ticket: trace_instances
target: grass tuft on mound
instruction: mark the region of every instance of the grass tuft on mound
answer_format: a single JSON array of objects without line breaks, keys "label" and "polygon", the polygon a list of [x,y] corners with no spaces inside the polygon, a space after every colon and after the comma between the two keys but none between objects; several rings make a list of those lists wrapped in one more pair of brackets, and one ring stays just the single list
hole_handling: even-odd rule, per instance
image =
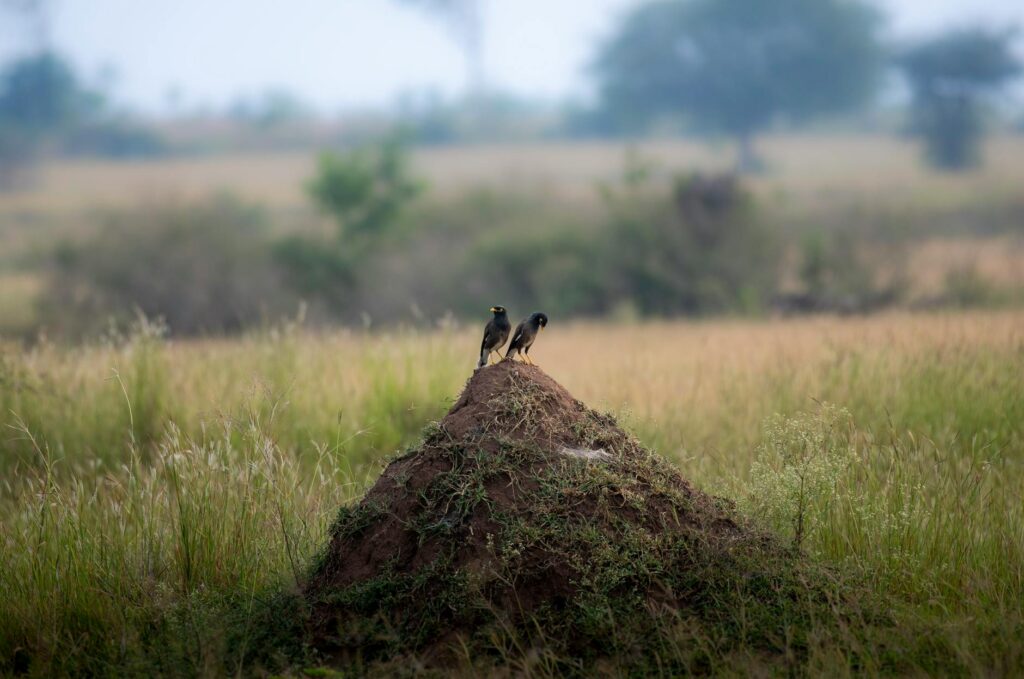
[{"label": "grass tuft on mound", "polygon": [[[641,674],[710,673],[803,666],[812,648],[843,638],[843,647],[856,654],[858,630],[886,625],[852,581],[805,558],[801,552],[739,518],[731,502],[697,491],[666,461],[642,447],[610,417],[590,410],[538,368],[508,361],[476,372],[446,417],[428,430],[420,446],[393,461],[359,503],[342,509],[304,587],[311,644],[331,666],[340,668],[416,661],[439,667],[494,665],[546,675],[619,669]],[[842,663],[855,669],[868,660],[847,656]],[[871,664],[884,663],[875,646]]]}]

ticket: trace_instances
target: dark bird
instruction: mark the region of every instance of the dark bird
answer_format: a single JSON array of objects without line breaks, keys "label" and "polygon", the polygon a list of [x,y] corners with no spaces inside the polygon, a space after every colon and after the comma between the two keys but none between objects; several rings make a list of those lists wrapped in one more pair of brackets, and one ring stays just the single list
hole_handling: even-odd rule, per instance
[{"label": "dark bird", "polygon": [[526,363],[534,365],[528,354],[537,336],[546,326],[548,322],[548,318],[546,314],[539,312],[535,312],[519,323],[514,332],[513,337],[505,356],[505,360],[514,359],[514,352],[521,356]]},{"label": "dark bird", "polygon": [[506,309],[501,306],[495,306],[490,309],[494,316],[485,326],[477,369],[481,368],[488,364],[492,352],[498,353],[500,358],[500,348],[505,344],[511,329],[511,324],[508,318]]}]

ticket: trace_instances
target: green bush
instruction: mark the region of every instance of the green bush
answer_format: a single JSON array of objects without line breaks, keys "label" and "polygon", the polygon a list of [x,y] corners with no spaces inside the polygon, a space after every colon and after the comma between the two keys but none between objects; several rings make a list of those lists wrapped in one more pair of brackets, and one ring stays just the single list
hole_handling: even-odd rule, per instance
[{"label": "green bush", "polygon": [[272,259],[263,211],[223,196],[193,205],[164,204],[109,216],[95,236],[83,242],[61,244],[54,258],[50,283],[41,300],[40,316],[46,328],[70,335],[91,334],[113,325],[120,326],[139,315],[163,319],[172,333],[184,335],[232,333],[267,319],[274,320],[295,309],[298,301],[288,293]]},{"label": "green bush", "polygon": [[316,175],[308,186],[309,195],[320,209],[333,218],[338,227],[338,238],[350,249],[368,248],[393,231],[403,210],[421,192],[421,184],[410,175],[405,152],[400,140],[391,138],[374,147],[356,150],[344,155],[329,153],[321,154]]},{"label": "green bush", "polygon": [[849,412],[826,403],[817,414],[801,413],[789,419],[776,414],[765,424],[763,442],[757,447],[757,458],[752,467],[749,492],[740,505],[749,515],[759,517],[769,528],[791,537],[797,546],[801,545],[805,537],[824,526],[828,515],[826,506],[835,493],[840,477],[856,459],[856,452],[850,440],[852,426]]},{"label": "green bush", "polygon": [[374,270],[369,257],[379,254],[388,245],[393,245],[405,210],[421,191],[421,184],[409,172],[404,148],[398,138],[390,138],[374,146],[357,149],[346,154],[324,153],[319,160],[316,175],[307,186],[308,194],[317,207],[336,223],[335,239],[293,236],[278,242],[275,247],[275,259],[287,273],[288,284],[302,294],[324,300],[335,316],[345,316],[359,300],[357,296],[361,272]]},{"label": "green bush", "polygon": [[559,315],[599,316],[628,308],[648,317],[759,310],[774,289],[778,250],[774,239],[761,227],[752,203],[735,177],[679,176],[667,190],[650,182],[647,172],[629,167],[621,185],[604,188],[601,210],[590,216],[566,205],[552,205],[544,212],[521,210],[518,219],[489,220],[490,228],[477,235],[464,260],[459,280],[470,282],[462,288],[472,290],[487,286],[503,304],[524,309],[542,308]]},{"label": "green bush", "polygon": [[774,244],[768,233],[760,227],[750,199],[736,178],[728,175],[716,177],[694,175],[677,178],[669,195],[652,197],[635,189],[609,196],[611,219],[605,259],[612,287],[607,296],[613,299],[633,302],[642,313],[650,315],[698,314],[758,309],[766,300],[762,297],[773,288],[776,265]]}]

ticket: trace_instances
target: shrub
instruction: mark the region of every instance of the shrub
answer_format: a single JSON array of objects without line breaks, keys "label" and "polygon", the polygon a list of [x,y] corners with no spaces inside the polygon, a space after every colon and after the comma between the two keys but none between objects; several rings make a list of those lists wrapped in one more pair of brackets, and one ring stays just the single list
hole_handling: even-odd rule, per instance
[{"label": "shrub", "polygon": [[65,243],[57,249],[50,284],[41,301],[41,317],[47,327],[72,336],[95,332],[113,324],[120,325],[141,313],[150,318],[163,318],[172,333],[183,335],[235,332],[262,320],[281,316],[297,303],[285,290],[271,259],[265,219],[260,210],[223,196],[194,205],[164,204],[109,216],[95,236],[78,244]]},{"label": "shrub", "polygon": [[643,187],[643,179],[626,183],[626,190],[607,194],[611,214],[604,264],[610,287],[605,296],[613,301],[632,301],[643,314],[658,315],[690,314],[757,309],[765,300],[761,298],[773,288],[776,262],[772,239],[756,220],[751,201],[736,178],[728,175],[716,177],[693,175],[677,178],[668,198],[650,194]]},{"label": "shrub", "polygon": [[851,424],[849,412],[825,403],[817,414],[803,413],[787,419],[779,414],[770,419],[764,429],[763,442],[757,447],[757,458],[751,469],[751,481],[748,493],[741,503],[749,515],[758,517],[773,529],[791,536],[798,547],[808,535],[821,527],[827,515],[827,504],[835,492],[840,477],[852,462],[856,454],[851,439]]},{"label": "shrub", "polygon": [[301,293],[322,298],[336,315],[341,315],[352,309],[360,272],[370,268],[368,258],[379,253],[397,234],[404,211],[421,191],[421,184],[409,174],[404,148],[397,138],[390,138],[373,147],[357,149],[344,155],[326,153],[320,156],[316,175],[307,186],[309,196],[321,211],[330,216],[336,226],[336,239],[313,239],[293,235],[275,245],[275,258],[287,273],[289,285]]},{"label": "shrub", "polygon": [[999,291],[977,271],[975,266],[950,270],[947,274],[944,281],[943,300],[947,305],[963,308],[994,306],[1000,301]]},{"label": "shrub", "polygon": [[586,214],[568,205],[550,206],[545,210],[523,210],[514,218],[508,214],[483,220],[490,228],[478,236],[464,259],[459,280],[473,282],[461,287],[472,292],[486,282],[490,294],[498,293],[502,303],[517,308],[541,308],[558,315],[602,315],[628,308],[643,316],[669,316],[758,310],[774,289],[777,250],[773,238],[763,229],[744,190],[734,177],[680,176],[668,188],[652,184],[648,170],[633,163],[618,186],[603,188],[602,213]]},{"label": "shrub", "polygon": [[308,186],[309,195],[320,208],[334,219],[338,228],[338,236],[350,249],[370,247],[378,240],[392,232],[402,211],[421,191],[421,184],[409,175],[405,151],[399,140],[389,139],[372,148],[355,150],[345,155],[326,153],[320,157],[317,174]]}]

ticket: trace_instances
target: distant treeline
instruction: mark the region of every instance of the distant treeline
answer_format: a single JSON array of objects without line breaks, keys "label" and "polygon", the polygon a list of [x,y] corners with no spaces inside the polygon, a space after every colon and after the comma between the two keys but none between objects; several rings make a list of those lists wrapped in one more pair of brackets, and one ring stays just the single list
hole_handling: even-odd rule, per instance
[{"label": "distant treeline", "polygon": [[449,101],[428,92],[402,95],[390,111],[325,119],[284,89],[238,99],[223,110],[176,111],[178,121],[157,127],[118,113],[109,103],[110,95],[84,86],[71,64],[53,52],[30,55],[11,62],[0,76],[0,158],[9,169],[43,151],[123,157],[171,152],[213,152],[242,149],[350,147],[398,127],[417,145],[571,137],[613,137],[679,133],[721,135],[736,140],[738,171],[759,170],[755,138],[769,128],[796,128],[821,119],[841,120],[854,127],[878,100],[890,71],[900,76],[910,96],[904,111],[890,117],[889,132],[910,131],[924,141],[927,160],[938,168],[958,170],[978,163],[978,140],[997,111],[1012,130],[1015,116],[1024,125],[1024,112],[1013,113],[999,96],[1022,71],[1013,31],[963,27],[913,43],[890,44],[883,39],[884,17],[870,3],[851,0],[649,0],[626,13],[604,41],[595,46],[588,74],[597,96],[587,102],[544,104],[487,90],[480,81],[461,98]]}]

